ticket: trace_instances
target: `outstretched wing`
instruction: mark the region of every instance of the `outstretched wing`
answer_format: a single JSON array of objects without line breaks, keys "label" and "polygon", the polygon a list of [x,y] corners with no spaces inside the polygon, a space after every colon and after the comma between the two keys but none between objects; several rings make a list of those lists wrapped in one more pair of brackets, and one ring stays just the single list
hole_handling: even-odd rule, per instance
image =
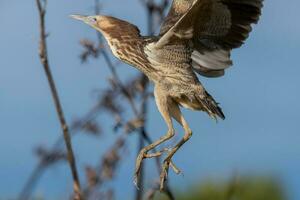
[{"label": "outstretched wing", "polygon": [[232,61],[230,59],[230,53],[231,49],[240,47],[249,35],[252,29],[251,24],[257,22],[261,13],[262,3],[263,0],[173,0],[171,9],[164,22],[161,28],[160,35],[161,37],[154,47],[161,48],[166,45],[176,42],[179,40],[189,40],[193,45],[193,50],[192,58],[194,70],[205,76],[212,77],[222,76],[225,69],[232,65]]}]

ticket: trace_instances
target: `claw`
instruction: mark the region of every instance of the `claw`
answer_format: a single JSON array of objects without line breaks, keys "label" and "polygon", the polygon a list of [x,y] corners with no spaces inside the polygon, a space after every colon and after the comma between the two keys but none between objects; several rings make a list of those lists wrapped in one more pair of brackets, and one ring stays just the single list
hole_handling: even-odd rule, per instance
[{"label": "claw", "polygon": [[133,182],[137,190],[139,190],[140,189],[138,185],[138,179],[137,175],[134,175],[134,178]]},{"label": "claw", "polygon": [[176,166],[172,160],[170,161],[170,165],[175,173],[177,174],[181,174],[181,170]]}]

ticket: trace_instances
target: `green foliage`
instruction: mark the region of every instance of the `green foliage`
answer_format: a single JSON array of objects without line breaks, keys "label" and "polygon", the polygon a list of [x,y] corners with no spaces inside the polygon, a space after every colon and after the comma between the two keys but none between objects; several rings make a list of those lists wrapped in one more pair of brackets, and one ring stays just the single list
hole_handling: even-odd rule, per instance
[{"label": "green foliage", "polygon": [[[272,179],[264,178],[255,178],[245,177],[240,179],[234,179],[227,182],[221,182],[207,181],[199,186],[195,187],[189,191],[184,193],[180,193],[176,195],[176,200],[284,200],[286,199],[280,186],[280,184]],[[167,199],[164,197],[158,199],[165,200]]]}]

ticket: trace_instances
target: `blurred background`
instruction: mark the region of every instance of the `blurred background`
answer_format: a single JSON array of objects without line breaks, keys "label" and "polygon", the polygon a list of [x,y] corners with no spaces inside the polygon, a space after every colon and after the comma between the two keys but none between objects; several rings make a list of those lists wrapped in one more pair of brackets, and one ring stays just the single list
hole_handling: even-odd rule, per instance
[{"label": "blurred background", "polygon": [[[184,114],[194,133],[192,139],[176,154],[174,161],[184,174],[179,176],[170,171],[168,186],[176,199],[205,199],[217,200],[225,199],[274,200],[279,199],[300,200],[300,161],[299,88],[299,67],[300,27],[298,22],[300,2],[296,0],[283,1],[279,0],[265,1],[261,18],[243,47],[232,52],[234,66],[229,69],[224,77],[216,79],[199,78],[207,89],[221,105],[227,120],[216,123],[204,113],[184,110]],[[154,159],[146,160],[143,175],[143,192],[137,191],[133,184],[133,175],[136,156],[141,145],[146,145],[139,134],[143,128],[153,141],[163,135],[167,129],[156,107],[151,94],[154,87],[141,77],[138,71],[116,60],[93,29],[68,17],[71,14],[95,14],[97,6],[102,14],[111,15],[128,21],[138,26],[144,35],[158,32],[160,19],[168,9],[168,1],[149,1],[129,0],[48,0],[46,21],[49,61],[67,121],[70,126],[74,151],[82,186],[90,194],[90,199],[147,199],[154,195],[154,199],[168,199],[167,195],[155,193],[159,176]],[[0,199],[68,199],[72,194],[72,178],[65,157],[61,131],[45,75],[38,54],[39,30],[39,19],[35,1],[0,0],[0,195]],[[145,124],[136,116],[128,100],[133,100],[136,106],[146,119]],[[176,125],[176,135],[169,145],[174,144],[183,135],[183,130]],[[122,91],[121,81],[128,94]],[[113,73],[115,68],[118,79]]]}]

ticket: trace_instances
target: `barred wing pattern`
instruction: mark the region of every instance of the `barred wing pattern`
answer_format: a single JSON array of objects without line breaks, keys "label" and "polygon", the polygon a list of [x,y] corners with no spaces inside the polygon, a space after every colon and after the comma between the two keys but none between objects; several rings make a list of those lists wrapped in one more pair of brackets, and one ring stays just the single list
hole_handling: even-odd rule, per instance
[{"label": "barred wing pattern", "polygon": [[251,24],[257,22],[261,13],[262,3],[263,0],[173,0],[171,8],[161,28],[159,41],[156,44],[156,48],[161,48],[166,45],[171,44],[180,40],[188,40],[192,43],[193,52],[191,57],[192,61],[193,69],[201,75],[209,77],[218,77],[224,75],[224,70],[233,64],[230,58],[231,49],[240,47],[247,38],[252,29]]}]

